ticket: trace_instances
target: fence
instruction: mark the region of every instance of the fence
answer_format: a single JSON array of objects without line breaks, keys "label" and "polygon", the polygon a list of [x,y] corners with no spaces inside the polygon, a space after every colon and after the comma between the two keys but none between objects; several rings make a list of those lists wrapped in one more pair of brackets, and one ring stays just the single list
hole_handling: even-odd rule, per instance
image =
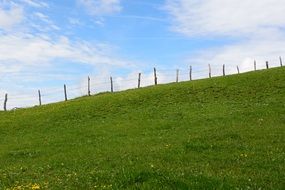
[{"label": "fence", "polygon": [[[180,69],[172,70],[160,69],[154,68],[152,73],[145,74],[141,72],[135,77],[131,77],[125,78],[118,77],[115,79],[111,76],[108,81],[106,81],[99,83],[92,83],[92,79],[89,75],[86,79],[86,83],[82,85],[78,86],[68,86],[64,83],[62,89],[55,88],[55,89],[42,90],[38,90],[32,95],[10,95],[7,93],[5,94],[4,99],[0,99],[1,102],[3,102],[3,110],[5,111],[13,109],[36,106],[36,105],[40,106],[46,104],[64,101],[84,96],[89,96],[102,92],[112,92],[121,91],[129,89],[139,88],[148,86],[168,83],[175,82],[185,81],[189,81],[206,78],[211,78],[217,76],[223,76],[235,74],[239,74],[243,72],[254,71],[258,70],[256,61],[255,60],[252,66],[242,67],[242,70],[239,66],[233,67],[234,66],[228,67],[225,64],[220,67],[208,65],[208,68],[200,69],[202,68],[196,69],[192,66],[184,70]],[[270,69],[269,61],[265,61],[264,67],[258,69]],[[282,58],[280,57],[278,66],[283,66]],[[272,65],[271,67],[276,67],[276,63],[274,66]]]}]

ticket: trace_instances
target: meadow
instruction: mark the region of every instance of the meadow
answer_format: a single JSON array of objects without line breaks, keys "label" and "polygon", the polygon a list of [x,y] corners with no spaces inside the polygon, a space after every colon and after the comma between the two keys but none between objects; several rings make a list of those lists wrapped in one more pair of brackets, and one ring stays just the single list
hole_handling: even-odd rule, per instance
[{"label": "meadow", "polygon": [[105,93],[88,97],[83,97],[65,102],[6,112],[0,112],[0,189],[185,189],[285,189],[285,67],[223,77],[161,85],[113,93]]}]

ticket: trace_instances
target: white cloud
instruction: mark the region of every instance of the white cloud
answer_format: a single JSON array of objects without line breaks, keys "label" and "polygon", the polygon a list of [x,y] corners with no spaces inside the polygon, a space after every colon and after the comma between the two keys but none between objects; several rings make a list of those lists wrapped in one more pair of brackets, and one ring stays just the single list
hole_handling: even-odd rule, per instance
[{"label": "white cloud", "polygon": [[48,16],[40,12],[35,12],[34,15],[43,21],[48,23],[50,21]]},{"label": "white cloud", "polygon": [[18,6],[12,6],[8,9],[5,9],[0,6],[0,29],[6,30],[10,29],[14,26],[20,23],[21,23],[24,18],[24,12],[22,8]]},{"label": "white cloud", "polygon": [[199,37],[207,39],[221,39],[228,37],[234,41],[233,43],[221,45],[215,47],[204,49],[194,53],[187,60],[187,64],[194,64],[202,66],[206,69],[209,63],[217,66],[216,72],[221,75],[221,65],[226,64],[229,68],[229,72],[236,72],[236,65],[240,66],[242,70],[249,70],[253,68],[254,59],[258,59],[258,66],[264,68],[266,59],[272,62],[270,63],[278,66],[278,57],[284,55],[285,51],[285,34],[284,30],[285,24],[285,17],[284,13],[285,7],[285,2],[282,0],[262,0],[258,1],[248,0],[184,0],[167,0],[165,7],[172,19],[172,30],[191,38],[195,38]]},{"label": "white cloud", "polygon": [[124,66],[127,62],[114,58],[106,53],[104,47],[99,45],[89,44],[83,41],[75,42],[70,41],[67,37],[62,37],[57,40],[53,40],[48,37],[44,38],[39,36],[29,35],[22,36],[18,35],[2,35],[0,38],[0,61],[9,61],[16,62],[24,64],[35,65],[41,63],[49,63],[53,60],[58,58],[63,59],[70,60],[81,63],[95,65],[111,65]]},{"label": "white cloud", "polygon": [[273,28],[284,27],[285,23],[285,15],[284,17],[285,3],[283,0],[258,0],[260,1],[246,0],[203,0],[167,0],[166,9],[172,17],[174,22],[173,27],[174,30],[189,36],[198,35],[223,35],[236,36],[255,33],[259,30],[264,30]]},{"label": "white cloud", "polygon": [[33,23],[31,26],[32,27],[38,30],[43,32],[54,31],[60,30],[60,27],[59,27],[49,18],[50,17],[40,12],[35,12],[33,15],[36,20],[40,21],[44,24],[40,24],[38,25]]},{"label": "white cloud", "polygon": [[37,8],[46,8],[50,6],[46,3],[38,0],[19,0],[22,2],[30,6]]},{"label": "white cloud", "polygon": [[120,12],[122,8],[120,4],[120,0],[78,0],[79,4],[81,4],[88,12],[90,14],[94,16],[110,15],[111,14],[115,13]]}]

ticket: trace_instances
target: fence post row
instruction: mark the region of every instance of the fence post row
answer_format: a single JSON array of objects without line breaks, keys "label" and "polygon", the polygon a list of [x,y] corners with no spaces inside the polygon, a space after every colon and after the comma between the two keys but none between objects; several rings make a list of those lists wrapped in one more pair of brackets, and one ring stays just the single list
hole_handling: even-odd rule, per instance
[{"label": "fence post row", "polygon": [[140,88],[141,84],[141,73],[139,73],[138,78],[138,88]]},{"label": "fence post row", "polygon": [[[8,95],[6,92],[4,102],[4,111],[7,111],[7,109]],[[155,67],[154,68],[154,84],[156,85],[158,84],[157,75],[157,71]],[[91,80],[89,76],[88,77],[88,96],[91,96],[91,86],[90,84]],[[42,97],[41,92],[42,91],[38,90],[38,94],[39,106],[43,105],[42,104]],[[68,101],[67,91],[67,87],[65,83],[64,86],[64,93],[65,101]],[[138,76],[138,88],[142,87],[141,86],[141,77],[142,73],[139,73]],[[192,66],[190,66],[189,74],[189,78],[191,82],[192,80]],[[208,64],[209,74],[209,78],[212,78],[211,66],[212,65]],[[176,81],[178,84],[179,80],[179,69],[177,69],[176,72]],[[113,81],[112,77],[110,77],[111,87],[111,92],[114,92]],[[281,56],[279,57],[280,65],[282,68],[283,66],[283,61]],[[258,70],[257,69],[257,63],[255,59],[254,61],[254,71]],[[223,76],[226,76],[225,65],[224,63],[223,66]],[[269,69],[269,61],[266,61],[266,69]],[[237,70],[237,73],[240,74],[240,70],[238,65],[236,66]]]},{"label": "fence post row", "polygon": [[190,70],[189,75],[190,81],[192,81],[192,66],[190,66]]},{"label": "fence post row", "polygon": [[6,92],[5,96],[4,105],[4,111],[7,111],[7,104],[8,98],[8,94]]},{"label": "fence post row", "polygon": [[114,90],[113,87],[113,81],[112,77],[110,77],[111,86],[111,90],[112,94]]},{"label": "fence post row", "polygon": [[88,75],[88,96],[91,96],[90,83],[90,77]]},{"label": "fence post row", "polygon": [[209,70],[209,78],[213,77],[211,75],[211,66],[212,65],[208,64]]},{"label": "fence post row", "polygon": [[176,83],[180,82],[179,81],[179,69],[177,69],[176,72]]},{"label": "fence post row", "polygon": [[39,102],[39,106],[43,105],[42,104],[41,96],[41,92],[42,91],[38,90]]},{"label": "fence post row", "polygon": [[68,100],[67,95],[67,91],[65,83],[64,85],[64,91],[65,101],[67,101]]},{"label": "fence post row", "polygon": [[154,68],[154,82],[156,86],[157,84],[157,77],[156,68]]}]

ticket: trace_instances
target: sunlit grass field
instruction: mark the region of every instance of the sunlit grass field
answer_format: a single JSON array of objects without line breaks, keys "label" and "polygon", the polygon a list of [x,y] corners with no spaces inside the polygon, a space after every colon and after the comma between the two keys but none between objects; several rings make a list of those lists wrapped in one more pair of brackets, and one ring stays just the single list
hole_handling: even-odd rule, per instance
[{"label": "sunlit grass field", "polygon": [[114,93],[108,93],[45,106],[0,113],[0,189],[285,189],[285,68],[277,68],[268,70],[252,72],[244,74],[187,82],[176,83]]}]

